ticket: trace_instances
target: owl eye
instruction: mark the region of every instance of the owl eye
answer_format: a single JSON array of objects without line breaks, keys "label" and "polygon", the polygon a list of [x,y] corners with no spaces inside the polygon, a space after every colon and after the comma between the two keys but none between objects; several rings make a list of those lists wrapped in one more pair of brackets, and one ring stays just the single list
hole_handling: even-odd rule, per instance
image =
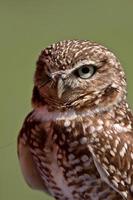
[{"label": "owl eye", "polygon": [[96,70],[96,66],[89,64],[87,65],[83,65],[75,71],[76,75],[81,78],[84,79],[86,79],[92,77]]}]

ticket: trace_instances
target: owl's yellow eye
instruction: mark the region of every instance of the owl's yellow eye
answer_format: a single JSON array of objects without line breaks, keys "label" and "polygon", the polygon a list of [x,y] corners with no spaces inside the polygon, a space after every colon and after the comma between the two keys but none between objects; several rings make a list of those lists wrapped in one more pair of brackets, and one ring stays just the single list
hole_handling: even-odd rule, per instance
[{"label": "owl's yellow eye", "polygon": [[85,64],[87,65],[83,65],[75,71],[75,74],[79,77],[83,79],[86,79],[92,77],[96,70],[96,67],[95,66],[90,64],[89,65]]}]

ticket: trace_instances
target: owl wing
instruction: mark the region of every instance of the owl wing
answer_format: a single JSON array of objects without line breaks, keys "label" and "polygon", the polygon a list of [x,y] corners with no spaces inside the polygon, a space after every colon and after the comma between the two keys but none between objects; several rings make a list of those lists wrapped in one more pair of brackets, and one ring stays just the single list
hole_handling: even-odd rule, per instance
[{"label": "owl wing", "polygon": [[105,131],[101,134],[97,135],[97,139],[98,143],[89,144],[89,146],[88,147],[92,155],[94,163],[97,169],[102,180],[105,182],[117,192],[125,199],[132,200],[133,198],[133,139],[132,132],[125,132],[117,133],[112,131],[110,136],[107,137],[107,133]]},{"label": "owl wing", "polygon": [[34,120],[33,122],[31,118],[30,120],[32,113],[32,111],[26,118],[23,124],[23,126],[19,134],[18,139],[18,147],[17,145],[18,151],[18,156],[21,168],[24,178],[27,183],[31,188],[41,190],[46,192],[49,193],[45,184],[44,179],[43,181],[37,169],[37,167],[34,161],[33,156],[30,149],[29,140],[28,142],[31,129],[33,130],[36,124],[36,128],[38,125]]},{"label": "owl wing", "polygon": [[93,149],[89,146],[89,149],[92,155],[95,166],[96,167],[99,174],[102,180],[106,183],[117,192],[122,196],[124,197],[121,193],[113,184],[109,179],[108,175],[108,171],[105,169],[103,167],[97,158],[94,152],[93,153]]}]

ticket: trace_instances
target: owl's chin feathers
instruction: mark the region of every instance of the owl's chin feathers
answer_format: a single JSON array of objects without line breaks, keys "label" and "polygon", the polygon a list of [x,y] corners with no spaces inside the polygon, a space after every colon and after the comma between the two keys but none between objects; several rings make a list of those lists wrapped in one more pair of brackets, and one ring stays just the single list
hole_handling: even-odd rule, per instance
[{"label": "owl's chin feathers", "polygon": [[[115,107],[119,106],[120,102],[124,100],[125,101],[127,100],[123,98],[125,97],[125,93],[121,89],[113,87],[110,85],[97,94],[94,90],[94,92],[90,94],[85,94],[76,98],[74,95],[67,99],[66,97],[66,103],[64,100],[64,102],[55,98],[47,99],[45,97],[41,96],[37,87],[35,86],[33,90],[32,102],[33,108],[43,115],[43,114],[48,111],[48,117],[49,115],[51,120],[52,119],[52,115],[56,116],[57,114],[57,118],[62,115],[65,116],[70,116],[72,112],[72,117],[76,118],[76,115],[91,115],[91,116],[95,114],[95,113],[99,113],[107,111],[110,111],[115,105]],[[56,113],[55,115],[52,113]],[[43,110],[42,111],[42,112],[39,111]],[[47,111],[46,110],[47,107]]]},{"label": "owl's chin feathers", "polygon": [[119,91],[116,95],[112,96],[114,99],[112,97],[112,102],[110,98],[107,99],[107,101],[104,101],[98,104],[95,103],[95,106],[90,107],[88,106],[79,108],[81,109],[76,109],[76,107],[70,108],[63,111],[58,109],[49,109],[49,105],[43,105],[36,107],[35,108],[34,113],[34,117],[38,120],[43,121],[47,121],[51,120],[54,121],[63,120],[70,119],[68,120],[73,120],[79,117],[93,117],[98,114],[99,115],[100,115],[104,113],[109,112],[116,107],[120,107],[121,103],[122,105],[124,101],[126,105],[126,101],[123,100],[122,95]]},{"label": "owl's chin feathers", "polygon": [[48,107],[47,106],[43,106],[35,109],[33,115],[35,119],[41,121],[41,122],[46,121],[56,121],[65,120],[70,119],[68,120],[73,120],[77,118],[85,117],[89,116],[87,117],[93,117],[98,114],[99,115],[100,115],[106,112],[110,112],[114,105],[110,105],[110,107],[103,108],[105,107],[98,108],[98,107],[94,109],[90,110],[91,109],[86,110],[88,109],[81,111],[75,111],[74,109],[70,109],[67,111],[61,112],[58,110],[52,111],[48,111]]}]

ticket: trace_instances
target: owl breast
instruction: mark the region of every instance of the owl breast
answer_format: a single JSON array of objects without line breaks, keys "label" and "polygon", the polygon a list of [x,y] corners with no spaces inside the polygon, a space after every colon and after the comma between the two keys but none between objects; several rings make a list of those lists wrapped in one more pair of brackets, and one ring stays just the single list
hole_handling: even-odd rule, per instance
[{"label": "owl breast", "polygon": [[80,199],[101,200],[107,199],[109,200],[116,199],[117,195],[115,192],[110,193],[111,189],[105,184],[107,183],[102,182],[93,162],[93,160],[87,146],[87,138],[84,134],[84,129],[81,123],[73,121],[67,121],[61,120],[63,121],[52,122],[52,121],[40,123],[37,127],[33,125],[31,130],[29,131],[30,135],[30,139],[29,141],[33,157],[36,164],[41,177],[43,180],[49,191],[49,193],[57,199],[62,200],[82,200]]}]

